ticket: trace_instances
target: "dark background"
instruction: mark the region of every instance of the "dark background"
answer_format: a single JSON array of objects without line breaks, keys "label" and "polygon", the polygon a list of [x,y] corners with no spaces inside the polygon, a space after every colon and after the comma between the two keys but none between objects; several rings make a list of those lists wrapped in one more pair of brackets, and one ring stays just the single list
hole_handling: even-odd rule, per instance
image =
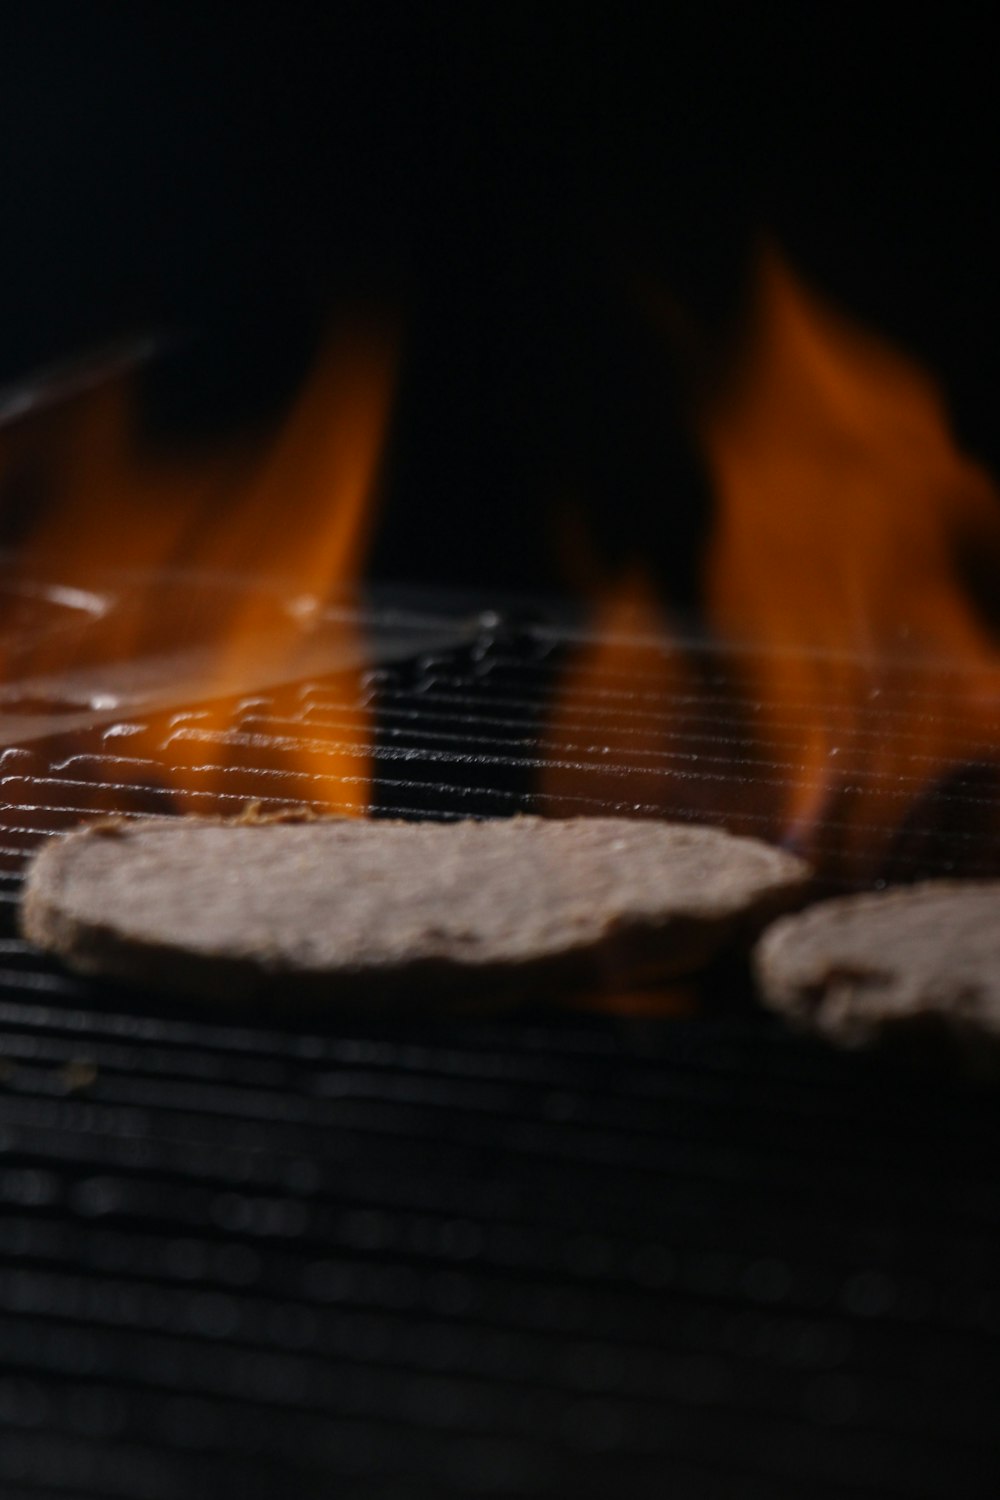
[{"label": "dark background", "polygon": [[651,559],[677,602],[689,602],[709,506],[689,428],[687,406],[736,327],[754,242],[768,230],[812,283],[924,360],[944,382],[963,442],[1000,467],[1000,235],[995,214],[998,88],[988,6],[943,10],[932,20],[906,21],[900,8],[656,7],[244,3],[222,7],[38,0],[0,12],[0,381],[135,327],[183,329],[196,337],[146,381],[150,431],[158,441],[213,435],[273,418],[301,378],[323,329],[361,299],[398,305],[406,332],[403,378],[386,473],[383,523],[372,567],[380,576],[530,589],[562,582],[557,544],[564,516],[579,513],[609,566],[638,554]]}]

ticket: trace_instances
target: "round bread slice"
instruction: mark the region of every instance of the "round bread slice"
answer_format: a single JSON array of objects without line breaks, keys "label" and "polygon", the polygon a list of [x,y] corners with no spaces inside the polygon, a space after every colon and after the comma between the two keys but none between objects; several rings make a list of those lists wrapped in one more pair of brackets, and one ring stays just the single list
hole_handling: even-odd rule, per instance
[{"label": "round bread slice", "polygon": [[21,910],[23,934],[77,970],[208,997],[305,997],[379,1003],[419,993],[524,996],[554,986],[621,987],[694,971],[734,937],[755,932],[772,915],[796,903],[809,875],[800,859],[767,845],[712,829],[643,820],[518,818],[450,823],[331,819],[218,821],[183,818],[108,822],[80,830],[45,848],[29,870]]},{"label": "round bread slice", "polygon": [[1000,1036],[1000,881],[931,881],[885,892],[843,897],[821,902],[796,915],[781,918],[767,929],[754,951],[754,969],[766,1004],[795,1022],[845,1046],[863,1046],[881,1039],[946,1031],[957,1042]]}]

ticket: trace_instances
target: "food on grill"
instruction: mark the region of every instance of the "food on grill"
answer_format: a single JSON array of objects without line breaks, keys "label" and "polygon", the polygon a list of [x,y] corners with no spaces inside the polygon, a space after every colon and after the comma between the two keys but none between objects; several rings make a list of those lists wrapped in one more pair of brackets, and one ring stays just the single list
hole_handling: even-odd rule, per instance
[{"label": "food on grill", "polygon": [[696,970],[733,938],[754,933],[772,915],[797,903],[809,877],[804,863],[786,852],[714,829],[649,821],[521,818],[446,824],[339,819],[279,820],[150,819],[96,824],[43,849],[29,872],[22,907],[23,933],[79,970],[210,997],[298,996],[377,1003],[416,994],[521,997],[553,987],[620,988]]},{"label": "food on grill", "polygon": [[1000,1036],[1000,881],[930,881],[916,886],[823,901],[796,915],[783,917],[768,928],[755,949],[754,966],[766,1003],[798,1023],[846,1046],[861,1046],[879,1039],[945,1031],[957,1042]]}]

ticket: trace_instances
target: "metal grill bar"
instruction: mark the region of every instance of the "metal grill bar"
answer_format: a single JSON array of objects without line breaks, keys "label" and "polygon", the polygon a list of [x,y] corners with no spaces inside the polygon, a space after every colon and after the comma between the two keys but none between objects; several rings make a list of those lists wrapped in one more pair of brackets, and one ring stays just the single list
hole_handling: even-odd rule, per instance
[{"label": "metal grill bar", "polygon": [[[572,703],[554,740],[546,726],[569,653],[569,633],[490,629],[470,643],[357,676],[308,680],[233,700],[230,731],[209,731],[198,707],[142,718],[144,756],[129,755],[135,725],[124,719],[6,753],[1,762],[0,917],[0,1347],[0,1478],[5,1496],[146,1500],[295,1495],[551,1497],[617,1494],[779,1500],[806,1488],[821,1500],[995,1496],[1000,1470],[994,1399],[1000,1383],[999,1106],[995,1095],[804,1044],[718,993],[715,1010],[670,1023],[541,1011],[501,1019],[382,1019],[202,1013],[69,977],[18,938],[11,921],[25,861],[39,844],[96,811],[172,815],[170,780],[182,744],[187,805],[210,811],[318,800],[325,777],[290,772],[282,757],[305,739],[340,756],[358,748],[350,711],[363,699],[376,711],[374,814],[450,817],[530,810],[637,810],[630,778],[658,766],[665,800],[638,810],[706,817],[689,788],[718,787],[717,812],[732,817],[725,753],[740,746],[741,725],[721,673],[704,671],[705,695],[664,706],[643,666]],[[669,751],[602,762],[600,727],[610,711],[618,725],[667,728]],[[933,810],[996,812],[992,787],[955,783],[928,799]],[[950,856],[972,869],[989,864],[989,828],[952,828]],[[747,784],[786,787],[798,768],[757,750]],[[571,791],[546,793],[538,777],[561,760],[578,774]],[[740,807],[740,827],[768,821]]]}]

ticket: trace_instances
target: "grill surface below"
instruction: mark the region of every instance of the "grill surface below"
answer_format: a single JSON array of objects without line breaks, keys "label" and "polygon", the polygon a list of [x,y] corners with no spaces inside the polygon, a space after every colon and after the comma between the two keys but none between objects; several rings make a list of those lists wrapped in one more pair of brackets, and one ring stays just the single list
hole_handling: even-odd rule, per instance
[{"label": "grill surface below", "polygon": [[[557,630],[486,628],[468,646],[354,675],[317,678],[235,701],[232,727],[218,732],[201,706],[147,720],[142,759],[129,754],[137,725],[119,721],[3,755],[3,896],[8,916],[0,949],[0,1195],[0,1487],[7,1500],[215,1500],[216,1496],[510,1497],[641,1495],[731,1500],[995,1496],[1000,1485],[1000,1278],[998,1270],[1000,1103],[994,1093],[806,1044],[739,1004],[670,1021],[546,1011],[475,1020],[344,1021],[200,1013],[67,977],[17,939],[13,917],[24,860],[39,843],[95,811],[170,812],[166,767],[183,758],[191,804],[212,810],[315,800],[317,785],[288,767],[289,740],[325,745],[343,778],[359,696],[374,708],[377,728],[373,812],[439,816],[635,809],[636,764],[602,755],[600,718],[659,715],[651,646],[634,674],[571,706],[580,736],[553,749],[547,715],[568,651]],[[670,709],[674,749],[659,750],[663,810],[707,817],[720,775],[705,758],[705,720],[721,684],[706,673],[696,748]],[[559,758],[577,771],[559,796],[541,793],[539,774]]]}]

